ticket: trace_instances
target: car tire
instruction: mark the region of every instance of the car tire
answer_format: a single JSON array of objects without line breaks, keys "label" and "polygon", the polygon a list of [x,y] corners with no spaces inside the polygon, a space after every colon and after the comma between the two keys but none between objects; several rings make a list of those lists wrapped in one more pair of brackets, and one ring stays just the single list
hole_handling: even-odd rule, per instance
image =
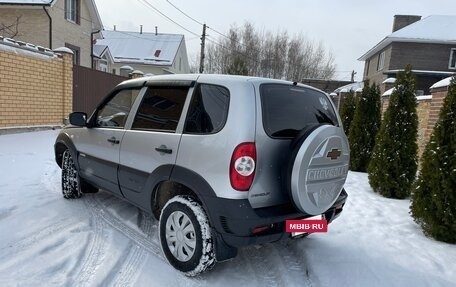
[{"label": "car tire", "polygon": [[213,267],[215,263],[215,258],[213,241],[209,221],[201,205],[189,196],[175,196],[167,202],[162,211],[159,220],[159,235],[162,249],[169,263],[176,269],[188,276],[195,276]]},{"label": "car tire", "polygon": [[82,195],[79,175],[74,163],[73,158],[69,150],[67,148],[62,155],[62,165],[61,180],[63,198],[72,199],[80,198]]}]

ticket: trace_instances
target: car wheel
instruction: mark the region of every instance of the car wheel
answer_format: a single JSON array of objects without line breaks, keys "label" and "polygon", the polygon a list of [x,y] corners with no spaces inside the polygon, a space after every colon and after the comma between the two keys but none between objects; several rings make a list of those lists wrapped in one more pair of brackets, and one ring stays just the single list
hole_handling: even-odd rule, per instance
[{"label": "car wheel", "polygon": [[162,210],[159,220],[159,233],[162,250],[169,262],[173,267],[189,276],[195,276],[213,267],[215,263],[215,255],[213,249],[213,242],[211,234],[211,230],[208,219],[201,205],[188,196],[176,196],[169,200]]},{"label": "car wheel", "polygon": [[64,198],[70,199],[79,198],[82,196],[80,185],[80,181],[77,169],[76,170],[72,156],[68,149],[63,153],[62,160],[62,171],[61,175],[62,187],[62,191]]}]

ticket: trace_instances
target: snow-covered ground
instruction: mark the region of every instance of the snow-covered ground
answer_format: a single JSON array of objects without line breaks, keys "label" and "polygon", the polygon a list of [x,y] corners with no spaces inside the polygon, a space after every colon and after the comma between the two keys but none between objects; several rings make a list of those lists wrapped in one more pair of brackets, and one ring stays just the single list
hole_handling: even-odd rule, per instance
[{"label": "snow-covered ground", "polygon": [[60,170],[53,160],[53,145],[57,130],[0,136],[0,286],[415,286],[456,286],[456,246],[442,243],[426,238],[408,214],[409,200],[390,200],[373,193],[368,184],[366,174],[350,173],[346,186],[350,198],[342,215],[329,227],[329,233],[312,235],[304,239],[250,247],[240,250],[238,257],[228,262],[218,264],[214,270],[197,278],[187,278],[168,265],[159,247],[157,236],[157,221],[147,214],[105,192],[86,196],[79,200],[65,200],[60,195]]}]

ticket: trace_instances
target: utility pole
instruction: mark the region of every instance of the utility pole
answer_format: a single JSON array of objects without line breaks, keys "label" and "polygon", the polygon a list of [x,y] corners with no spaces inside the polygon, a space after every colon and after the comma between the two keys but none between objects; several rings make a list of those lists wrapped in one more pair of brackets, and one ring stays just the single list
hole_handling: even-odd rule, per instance
[{"label": "utility pole", "polygon": [[201,40],[201,49],[200,60],[200,64],[199,73],[203,73],[204,71],[204,66],[205,52],[205,48],[206,30],[206,24],[203,24],[203,30]]}]

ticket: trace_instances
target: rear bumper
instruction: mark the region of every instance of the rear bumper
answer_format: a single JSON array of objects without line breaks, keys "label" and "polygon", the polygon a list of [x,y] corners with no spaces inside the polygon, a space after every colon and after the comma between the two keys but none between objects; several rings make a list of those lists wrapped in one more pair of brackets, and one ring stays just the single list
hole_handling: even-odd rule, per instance
[{"label": "rear bumper", "polygon": [[[255,244],[273,242],[290,237],[290,234],[285,232],[285,221],[291,219],[300,219],[313,216],[298,211],[294,206],[290,205],[275,206],[271,207],[257,209],[253,209],[247,200],[236,200],[216,198],[205,198],[205,201],[210,219],[218,240],[223,240],[226,245],[234,247],[240,247]],[[345,190],[342,190],[341,194],[332,207],[327,210],[324,214],[325,219],[330,223],[339,216],[342,210],[348,196]],[[265,229],[261,232],[254,232],[255,228],[263,227]]]}]

